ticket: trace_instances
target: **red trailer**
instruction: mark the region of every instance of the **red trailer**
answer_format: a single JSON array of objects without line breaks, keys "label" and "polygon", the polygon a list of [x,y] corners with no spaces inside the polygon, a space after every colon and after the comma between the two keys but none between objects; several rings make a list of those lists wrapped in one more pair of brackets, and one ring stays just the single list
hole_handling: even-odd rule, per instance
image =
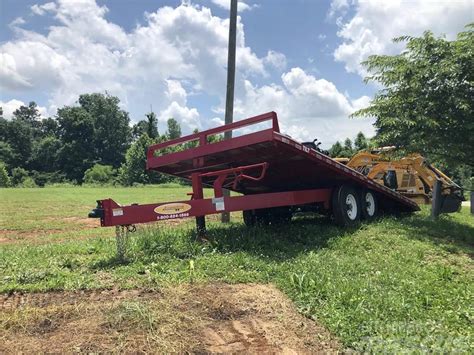
[{"label": "red trailer", "polygon": [[[205,232],[205,216],[216,213],[242,211],[245,224],[250,225],[257,223],[268,224],[289,221],[294,211],[312,211],[332,214],[336,223],[347,226],[353,225],[361,219],[373,219],[380,210],[393,210],[403,212],[411,212],[420,210],[416,203],[389,188],[374,182],[358,172],[334,160],[306,144],[301,143],[280,132],[276,112],[270,112],[265,114],[148,147],[146,168],[192,181],[192,191],[187,199],[163,203],[123,206],[111,199],[100,200],[97,207],[88,216],[100,219],[102,226],[125,226],[163,220],[196,217],[198,232]],[[209,137],[244,128],[244,133],[228,140],[211,142]],[[214,198],[203,198],[203,186],[214,187]],[[223,196],[223,188],[239,193],[235,196]],[[169,147],[176,147],[171,154]],[[253,125],[256,131],[248,130]],[[266,123],[269,128],[261,128]]]}]

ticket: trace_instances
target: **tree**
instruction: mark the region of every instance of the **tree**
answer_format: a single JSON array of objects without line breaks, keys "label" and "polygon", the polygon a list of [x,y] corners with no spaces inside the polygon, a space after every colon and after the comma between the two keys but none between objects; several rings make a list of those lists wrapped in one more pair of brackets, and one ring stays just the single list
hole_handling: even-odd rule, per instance
[{"label": "tree", "polygon": [[14,164],[12,163],[18,160],[18,157],[14,151],[9,143],[0,140],[0,161],[2,161],[8,166],[10,167]]},{"label": "tree", "polygon": [[356,137],[355,141],[354,142],[354,147],[356,152],[360,151],[365,150],[368,148],[368,142],[365,136],[362,132],[359,132]]},{"label": "tree", "polygon": [[352,142],[350,138],[346,138],[344,142],[344,147],[343,145],[342,149],[339,154],[340,154],[339,157],[343,157],[348,158],[352,157],[354,154],[354,150],[352,144]]},{"label": "tree", "polygon": [[350,153],[351,155],[353,150],[352,142],[350,138],[346,138],[344,142],[344,150]]},{"label": "tree", "polygon": [[448,41],[443,38],[435,38],[431,32],[426,32],[420,37],[405,36],[394,39],[395,42],[406,42],[406,50],[396,56],[380,55],[370,56],[367,61],[363,62],[370,75],[366,78],[366,82],[374,81],[381,84],[385,87],[376,94],[369,107],[355,112],[353,116],[371,116],[376,118],[376,141],[382,145],[396,145],[403,153],[418,152],[432,160],[437,160],[454,167],[463,163],[474,167],[474,155],[472,151],[474,144],[474,112],[473,108],[474,76],[474,24],[469,24],[464,32],[459,33],[456,40]]},{"label": "tree", "polygon": [[181,128],[179,124],[176,119],[172,118],[169,118],[167,122],[167,132],[166,134],[168,139],[170,140],[175,139],[181,137]]},{"label": "tree", "polygon": [[132,138],[134,142],[144,134],[146,134],[147,130],[148,123],[144,120],[141,120],[137,122],[137,123],[133,125],[132,130]]},{"label": "tree", "polygon": [[24,169],[19,167],[12,169],[11,183],[15,186],[20,185],[29,177],[28,173],[29,172]]},{"label": "tree", "polygon": [[51,135],[49,135],[39,140],[35,141],[33,147],[29,165],[32,169],[44,172],[54,172],[60,168],[58,164],[59,156],[62,146],[61,140]]},{"label": "tree", "polygon": [[108,165],[95,164],[94,166],[87,170],[84,175],[84,182],[90,184],[108,184],[112,183],[115,178],[116,174],[116,170],[112,166]]},{"label": "tree", "polygon": [[59,152],[58,163],[61,170],[65,173],[67,178],[76,181],[81,181],[85,171],[93,165],[95,156],[94,143],[94,120],[90,114],[81,107],[67,107],[67,106],[58,110],[57,118],[59,125],[59,136],[62,143],[62,146]]},{"label": "tree", "polygon": [[30,126],[34,128],[38,128],[40,124],[41,115],[40,114],[36,103],[33,101],[26,106],[23,105],[21,106],[13,112],[13,118],[26,123],[30,125]]},{"label": "tree", "polygon": [[329,153],[330,157],[334,158],[337,157],[341,157],[342,155],[343,148],[339,141],[338,141],[334,144],[333,144],[329,150]]},{"label": "tree", "polygon": [[0,187],[7,187],[11,186],[11,181],[4,163],[1,160],[0,163]]},{"label": "tree", "polygon": [[53,118],[49,117],[50,118],[43,119],[40,124],[40,128],[41,134],[43,137],[48,136],[56,136],[58,133],[58,129],[59,129],[57,120]]},{"label": "tree", "polygon": [[43,187],[47,184],[51,184],[64,182],[68,181],[65,174],[59,171],[47,172],[32,170],[30,174],[36,185]]},{"label": "tree", "polygon": [[[33,142],[33,130],[31,126],[28,122],[15,118],[10,121],[4,119],[0,119],[0,140],[4,142],[2,149],[3,149],[4,153],[9,155],[9,161],[6,161],[10,167],[26,167],[31,154]],[[9,151],[9,154],[4,152]],[[8,144],[8,146],[4,144]]]},{"label": "tree", "polygon": [[120,168],[119,173],[119,179],[122,184],[130,186],[136,183],[146,184],[151,183],[158,182],[159,178],[159,174],[155,172],[150,172],[146,170],[146,156],[148,147],[155,143],[147,134],[143,134],[138,140],[131,145],[126,154],[125,161]]},{"label": "tree", "polygon": [[147,130],[146,132],[151,139],[157,139],[159,135],[157,126],[158,122],[156,115],[154,112],[149,112],[151,113],[146,114],[147,120]]},{"label": "tree", "polygon": [[[28,167],[28,162],[30,158],[34,139],[39,135],[40,117],[41,119],[36,102],[30,102],[28,106],[21,106],[13,112],[13,118],[9,121],[1,117],[0,120],[0,139],[3,143],[2,148],[3,154],[7,154],[10,156],[4,161],[11,167]],[[9,147],[5,146],[5,143],[9,145]]]},{"label": "tree", "polygon": [[89,114],[93,121],[94,132],[93,135],[93,144],[89,147],[94,150],[94,155],[98,161],[105,165],[119,166],[123,160],[131,140],[131,133],[129,125],[130,121],[129,116],[127,112],[119,108],[120,100],[116,97],[106,94],[95,93],[80,95],[78,102],[81,108]]},{"label": "tree", "polygon": [[159,134],[157,126],[158,122],[155,112],[151,112],[146,115],[147,120],[142,120],[133,126],[132,131],[132,135],[134,139],[138,139],[142,135],[146,133],[150,138],[155,139],[159,138]]}]

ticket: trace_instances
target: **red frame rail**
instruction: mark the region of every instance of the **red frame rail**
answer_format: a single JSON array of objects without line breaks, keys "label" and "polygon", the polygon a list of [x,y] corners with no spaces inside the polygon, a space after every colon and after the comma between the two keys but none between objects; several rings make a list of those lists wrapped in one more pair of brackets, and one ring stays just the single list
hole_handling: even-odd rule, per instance
[{"label": "red frame rail", "polygon": [[224,212],[232,212],[253,209],[258,209],[294,205],[299,205],[319,202],[327,204],[330,198],[332,189],[315,189],[310,190],[270,193],[240,196],[209,198],[201,198],[175,202],[125,206],[121,206],[111,199],[108,199],[100,201],[104,214],[101,220],[101,226],[130,225],[140,223],[144,223],[165,220],[192,217],[197,217]]}]

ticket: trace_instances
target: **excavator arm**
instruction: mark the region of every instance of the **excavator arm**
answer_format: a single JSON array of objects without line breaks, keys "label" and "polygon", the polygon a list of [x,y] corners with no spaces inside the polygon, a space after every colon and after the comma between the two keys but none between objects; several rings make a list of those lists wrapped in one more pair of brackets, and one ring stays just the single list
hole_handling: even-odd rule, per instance
[{"label": "excavator arm", "polygon": [[430,204],[435,182],[440,180],[442,188],[442,212],[447,213],[458,211],[464,198],[462,188],[458,185],[442,172],[427,162],[425,158],[418,154],[411,155],[400,159],[391,159],[382,152],[359,152],[348,161],[339,160],[350,167],[356,170],[377,182],[393,189],[420,204]]}]

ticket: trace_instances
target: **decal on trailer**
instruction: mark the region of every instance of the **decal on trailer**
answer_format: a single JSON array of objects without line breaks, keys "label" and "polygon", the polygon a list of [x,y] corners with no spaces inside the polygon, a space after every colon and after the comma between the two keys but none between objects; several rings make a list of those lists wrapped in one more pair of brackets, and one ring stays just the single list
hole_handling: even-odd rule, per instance
[{"label": "decal on trailer", "polygon": [[112,213],[113,217],[119,216],[123,216],[124,212],[123,214],[123,209],[112,209]]},{"label": "decal on trailer", "polygon": [[225,209],[225,204],[223,196],[218,198],[214,198],[212,199],[212,203],[214,204],[216,211],[224,211]]},{"label": "decal on trailer", "polygon": [[154,212],[158,214],[169,215],[178,214],[183,213],[190,210],[191,209],[191,205],[184,203],[171,203],[167,204],[161,205],[154,209]]}]

